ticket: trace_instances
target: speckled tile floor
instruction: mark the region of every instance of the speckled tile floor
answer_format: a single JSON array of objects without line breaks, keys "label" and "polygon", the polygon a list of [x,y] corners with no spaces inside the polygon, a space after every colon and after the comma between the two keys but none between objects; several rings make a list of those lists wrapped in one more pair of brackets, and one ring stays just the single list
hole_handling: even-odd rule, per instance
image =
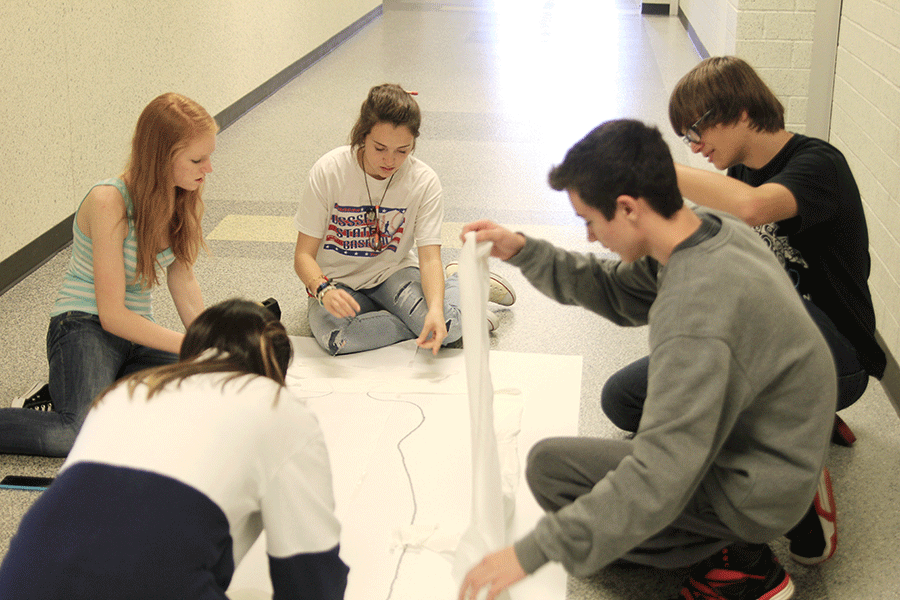
[{"label": "speckled tile floor", "polygon": [[[676,80],[699,60],[679,20],[664,16],[641,16],[638,0],[396,1],[386,0],[382,16],[220,134],[206,194],[207,211],[204,223],[211,253],[201,257],[196,269],[207,304],[237,295],[257,299],[277,297],[290,334],[309,335],[300,285],[292,269],[293,242],[285,236],[284,221],[293,215],[306,172],[318,156],[345,141],[368,87],[388,80],[417,91],[424,118],[416,155],[434,168],[443,181],[446,218],[444,260],[457,258],[453,225],[487,217],[578,250],[604,251],[586,244],[580,220],[573,215],[565,196],[546,187],[546,174],[571,145],[595,125],[610,118],[628,116],[659,124],[678,161],[694,162],[667,124],[666,101]],[[796,582],[796,600],[900,597],[894,575],[900,516],[900,490],[894,483],[900,462],[900,419],[878,383],[873,381],[863,399],[842,414],[860,438],[854,449],[833,447],[829,461],[840,511],[840,543],[837,557],[820,567],[806,568],[789,561],[784,544],[772,544]],[[621,436],[599,409],[599,387],[612,372],[646,353],[646,330],[617,328],[576,308],[558,306],[532,290],[514,268],[498,263],[493,266],[517,287],[518,302],[501,313],[501,326],[491,339],[494,349],[553,354],[577,354],[584,357],[580,430],[585,435]],[[66,249],[0,298],[0,322],[1,407],[47,374],[44,339],[49,309],[70,253]],[[668,597],[678,588],[678,573],[611,567],[589,579],[569,579],[569,600],[639,600]],[[37,494],[0,490],[0,554],[4,553],[20,519]],[[0,454],[0,474],[54,474],[62,461]],[[164,290],[156,294],[156,319],[175,328],[179,320]]]}]

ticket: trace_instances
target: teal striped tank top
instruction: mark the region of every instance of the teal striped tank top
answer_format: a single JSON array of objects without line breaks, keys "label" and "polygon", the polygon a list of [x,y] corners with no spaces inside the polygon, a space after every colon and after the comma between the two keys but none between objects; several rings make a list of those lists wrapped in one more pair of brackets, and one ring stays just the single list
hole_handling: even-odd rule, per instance
[{"label": "teal striped tank top", "polygon": [[[73,223],[73,237],[72,254],[68,269],[50,316],[54,316],[70,311],[80,311],[98,315],[94,284],[92,240],[81,231],[76,217]],[[123,244],[123,251],[126,281],[125,306],[130,310],[152,320],[152,293],[150,288],[145,289],[135,282],[137,242],[134,230],[133,211],[133,203],[127,188],[122,180],[117,177],[99,182],[91,188],[103,185],[110,185],[116,187],[124,198],[128,220],[128,232]],[[165,269],[176,259],[170,247],[156,255],[157,262]]]}]

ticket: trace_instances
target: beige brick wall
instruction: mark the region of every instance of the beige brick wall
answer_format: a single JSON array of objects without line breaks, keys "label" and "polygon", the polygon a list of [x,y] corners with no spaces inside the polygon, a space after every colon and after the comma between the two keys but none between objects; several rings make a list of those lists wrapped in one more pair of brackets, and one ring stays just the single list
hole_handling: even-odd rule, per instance
[{"label": "beige brick wall", "polygon": [[786,126],[788,130],[804,133],[812,56],[811,52],[815,19],[816,0],[740,0],[738,8],[737,26],[734,53],[751,63],[779,97],[786,109]]},{"label": "beige brick wall", "polygon": [[895,0],[843,0],[838,48],[830,141],[846,155],[860,188],[866,211],[870,235],[870,247],[873,263],[870,287],[873,293],[879,332],[894,357],[900,356],[900,39],[900,4]]}]

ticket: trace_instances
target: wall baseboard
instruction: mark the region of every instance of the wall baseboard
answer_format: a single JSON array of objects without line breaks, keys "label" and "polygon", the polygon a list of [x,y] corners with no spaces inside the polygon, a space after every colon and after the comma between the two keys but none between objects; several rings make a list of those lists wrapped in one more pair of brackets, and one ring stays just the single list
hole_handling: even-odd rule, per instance
[{"label": "wall baseboard", "polygon": [[[887,364],[884,375],[880,382],[888,398],[900,417],[900,367],[894,356],[886,349]],[[888,348],[880,334],[876,330],[876,339],[883,349]]]},{"label": "wall baseboard", "polygon": [[689,37],[689,38],[697,51],[702,60],[710,57],[710,54],[703,44],[680,5],[679,4],[678,12],[678,16]]},{"label": "wall baseboard", "polygon": [[667,3],[660,3],[642,2],[641,14],[648,15],[669,15],[670,9],[670,5]]},{"label": "wall baseboard", "polygon": [[[266,99],[328,54],[371,22],[383,14],[383,6],[379,5],[303,57],[293,63],[214,116],[221,132]],[[73,214],[4,260],[0,262],[0,296],[44,264],[60,251],[68,247],[72,240]]]},{"label": "wall baseboard", "polygon": [[0,263],[0,296],[37,269],[70,244],[72,240],[72,230],[74,218],[74,213]]}]

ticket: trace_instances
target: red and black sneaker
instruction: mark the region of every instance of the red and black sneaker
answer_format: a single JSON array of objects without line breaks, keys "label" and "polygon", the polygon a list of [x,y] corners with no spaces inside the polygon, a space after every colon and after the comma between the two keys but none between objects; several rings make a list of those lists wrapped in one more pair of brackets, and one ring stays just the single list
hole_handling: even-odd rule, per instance
[{"label": "red and black sneaker", "polygon": [[793,560],[806,565],[815,565],[825,561],[833,556],[837,547],[837,514],[830,474],[827,468],[823,468],[814,500],[805,517],[786,536],[790,541],[790,553]]},{"label": "red and black sneaker", "polygon": [[788,600],[794,596],[794,587],[790,577],[777,560],[767,544],[759,544],[735,543],[695,566],[676,600]]},{"label": "red and black sneaker", "polygon": [[846,447],[852,447],[856,440],[856,436],[843,419],[839,416],[835,415],[832,437],[832,443],[834,443]]}]

